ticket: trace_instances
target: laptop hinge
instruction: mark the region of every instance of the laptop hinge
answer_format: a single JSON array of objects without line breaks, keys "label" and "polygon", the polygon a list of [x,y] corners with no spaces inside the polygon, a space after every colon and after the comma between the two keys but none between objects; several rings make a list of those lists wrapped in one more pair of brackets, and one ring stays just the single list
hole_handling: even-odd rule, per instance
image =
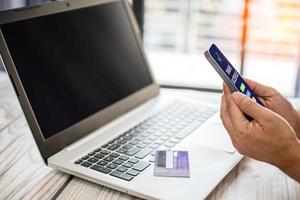
[{"label": "laptop hinge", "polygon": [[67,151],[71,151],[76,148],[80,146],[88,141],[89,141],[95,137],[99,135],[98,133],[97,135],[97,129],[96,131],[88,135],[73,143],[65,147],[63,150]]}]

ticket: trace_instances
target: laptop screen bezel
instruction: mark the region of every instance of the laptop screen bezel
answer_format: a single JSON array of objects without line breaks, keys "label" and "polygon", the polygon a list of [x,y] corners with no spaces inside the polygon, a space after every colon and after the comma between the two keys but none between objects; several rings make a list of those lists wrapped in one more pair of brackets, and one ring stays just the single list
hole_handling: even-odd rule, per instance
[{"label": "laptop screen bezel", "polygon": [[[98,128],[104,125],[110,121],[120,116],[124,113],[136,107],[146,101],[158,95],[159,91],[159,87],[154,78],[148,63],[143,47],[138,26],[131,9],[128,1],[124,0],[119,0],[118,2],[122,3],[134,34],[139,48],[151,78],[152,83],[128,96],[81,121],[65,129],[46,139],[44,138],[29,101],[11,56],[0,27],[0,51],[6,69],[14,87],[20,103],[35,140],[42,156],[47,164],[47,159],[64,148],[82,138]],[[30,7],[26,9],[19,9],[13,10],[0,14],[0,26],[7,23],[58,13],[109,3],[116,2],[116,0],[87,0],[83,1],[79,0],[74,0],[70,1],[63,1],[44,4],[34,7]]]}]

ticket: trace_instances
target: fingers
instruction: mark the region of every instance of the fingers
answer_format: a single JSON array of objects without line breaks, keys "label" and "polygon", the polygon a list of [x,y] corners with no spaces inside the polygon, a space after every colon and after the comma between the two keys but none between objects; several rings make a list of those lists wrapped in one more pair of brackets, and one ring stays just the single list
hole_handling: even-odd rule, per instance
[{"label": "fingers", "polygon": [[236,143],[234,134],[235,132],[234,127],[233,129],[233,124],[232,124],[230,116],[228,111],[227,106],[226,100],[224,95],[222,95],[221,105],[220,110],[220,116],[224,126],[228,133],[231,139],[232,143]]},{"label": "fingers", "polygon": [[257,121],[260,122],[268,117],[268,112],[266,112],[266,108],[265,108],[254,101],[248,97],[243,94],[239,92],[235,92],[232,94],[232,98],[235,103],[242,112],[248,115]]},{"label": "fingers", "polygon": [[226,100],[227,106],[228,111],[231,118],[232,123],[235,129],[240,130],[246,129],[245,128],[245,127],[249,122],[246,118],[243,113],[240,109],[236,104],[233,99],[232,94],[227,86],[224,86],[224,95]]},{"label": "fingers", "polygon": [[272,96],[276,94],[276,90],[275,90],[272,88],[257,82],[246,78],[244,78],[246,82],[254,93],[259,96],[263,97],[267,97]]}]

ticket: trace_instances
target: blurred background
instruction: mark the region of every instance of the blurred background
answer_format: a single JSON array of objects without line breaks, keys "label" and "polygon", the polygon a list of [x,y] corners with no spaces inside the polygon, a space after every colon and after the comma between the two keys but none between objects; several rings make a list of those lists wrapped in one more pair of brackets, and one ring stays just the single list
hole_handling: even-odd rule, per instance
[{"label": "blurred background", "polygon": [[[216,91],[220,90],[222,81],[203,56],[203,52],[213,43],[217,44],[235,67],[245,76],[274,87],[287,96],[299,96],[300,31],[300,0],[294,0],[137,0],[132,2],[143,33],[143,39],[145,47],[152,69],[159,84],[167,86],[183,86],[189,88],[193,88]],[[2,10],[45,2],[41,0],[0,0],[0,6]]]}]

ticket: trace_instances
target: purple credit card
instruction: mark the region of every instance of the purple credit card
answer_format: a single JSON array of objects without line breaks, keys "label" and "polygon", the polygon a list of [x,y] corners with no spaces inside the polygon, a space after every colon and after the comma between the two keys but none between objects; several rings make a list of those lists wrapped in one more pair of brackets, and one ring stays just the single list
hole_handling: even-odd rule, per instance
[{"label": "purple credit card", "polygon": [[186,151],[156,151],[155,156],[154,172],[154,176],[179,177],[190,177],[189,163],[188,152]]}]

